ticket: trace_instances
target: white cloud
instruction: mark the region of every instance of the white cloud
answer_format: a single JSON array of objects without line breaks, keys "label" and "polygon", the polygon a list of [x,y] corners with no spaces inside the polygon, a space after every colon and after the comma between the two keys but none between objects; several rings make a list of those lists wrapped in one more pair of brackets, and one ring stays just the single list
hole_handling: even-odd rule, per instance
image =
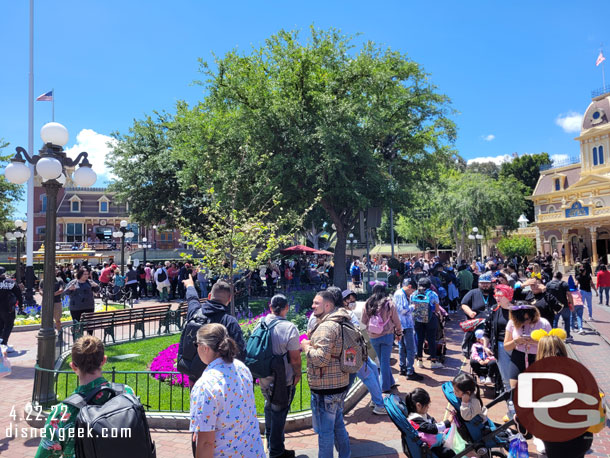
[{"label": "white cloud", "polygon": [[511,162],[514,156],[507,154],[503,155],[495,156],[481,157],[473,158],[467,160],[467,164],[478,163],[493,162],[498,166],[505,162]]},{"label": "white cloud", "polygon": [[481,137],[486,141],[489,142],[494,140],[495,139],[495,135],[491,134]]},{"label": "white cloud", "polygon": [[559,164],[567,162],[570,158],[570,156],[566,154],[554,154],[550,156],[550,158],[554,164]]},{"label": "white cloud", "polygon": [[570,111],[570,112],[563,114],[558,115],[555,121],[555,123],[563,129],[567,133],[574,133],[579,132],[581,128],[583,115],[576,112]]},{"label": "white cloud", "polygon": [[84,151],[88,153],[88,158],[98,176],[98,180],[96,185],[103,185],[105,180],[112,177],[105,164],[106,156],[112,148],[108,143],[112,145],[117,141],[111,137],[98,133],[91,129],[83,129],[76,135],[76,144],[65,150],[71,158],[75,158],[79,153]]}]

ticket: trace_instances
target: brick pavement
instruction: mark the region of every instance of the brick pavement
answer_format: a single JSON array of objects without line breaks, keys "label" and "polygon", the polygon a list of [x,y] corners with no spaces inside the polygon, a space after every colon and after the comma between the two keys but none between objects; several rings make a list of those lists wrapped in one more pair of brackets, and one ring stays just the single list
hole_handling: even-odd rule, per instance
[{"label": "brick pavement", "polygon": [[[14,372],[8,377],[0,379],[0,390],[10,395],[0,397],[0,455],[15,458],[34,456],[39,440],[35,438],[7,438],[6,427],[26,428],[27,424],[22,420],[14,421],[10,416],[13,406],[18,417],[23,417],[23,408],[30,399],[32,390],[36,348],[36,331],[14,333],[11,337],[11,342],[19,352],[16,357],[11,357]],[[367,394],[345,418],[354,457],[402,457],[399,432],[388,417],[373,415],[368,405],[370,398]],[[457,374],[462,363],[459,349],[462,333],[457,326],[457,315],[447,329],[448,348],[446,368],[439,370],[419,369],[426,379],[422,382],[411,382],[398,375],[397,350],[393,355],[394,374],[399,384],[397,393],[404,394],[418,386],[426,387],[433,401],[429,413],[439,420],[444,417],[447,404],[439,386]],[[610,346],[591,330],[584,336],[577,336],[576,341],[571,347],[576,357],[590,368],[604,390],[610,380],[607,373],[610,356]],[[191,457],[188,432],[156,429],[151,432],[157,445],[157,457],[162,458]],[[315,457],[317,453],[317,438],[312,429],[286,434],[286,447],[296,449],[299,457]],[[593,449],[589,456],[610,458],[610,431],[607,427],[601,434],[596,435]],[[610,340],[610,309],[595,306],[594,316],[599,320],[591,324]],[[489,413],[493,420],[499,420],[504,413],[501,406],[497,406]],[[530,453],[533,458],[538,456],[534,453]]]}]

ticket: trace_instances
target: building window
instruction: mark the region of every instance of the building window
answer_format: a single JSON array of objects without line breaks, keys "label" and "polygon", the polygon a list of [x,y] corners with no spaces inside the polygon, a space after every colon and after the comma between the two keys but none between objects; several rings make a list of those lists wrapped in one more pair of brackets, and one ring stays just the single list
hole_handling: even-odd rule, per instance
[{"label": "building window", "polygon": [[71,201],[71,212],[79,213],[80,211],[80,201],[76,200],[72,200],[74,201]]},{"label": "building window", "polygon": [[552,213],[556,212],[555,206],[551,205],[547,207],[547,213]]},{"label": "building window", "polygon": [[594,147],[593,150],[593,165],[595,166],[599,165],[598,164],[597,147]]},{"label": "building window", "polygon": [[46,212],[47,206],[47,198],[46,194],[43,194],[41,197],[41,212]]},{"label": "building window", "polygon": [[599,163],[600,165],[604,164],[604,157],[603,150],[603,146],[599,146],[598,150],[599,158]]},{"label": "building window", "polygon": [[66,223],[66,242],[83,242],[83,223]]},{"label": "building window", "polygon": [[172,242],[173,240],[173,233],[171,232],[163,232],[160,234],[160,238],[162,242]]},{"label": "building window", "polygon": [[595,207],[598,208],[602,208],[603,206],[603,202],[601,200],[597,200],[595,204]]},{"label": "building window", "polygon": [[105,200],[103,200],[99,202],[99,212],[102,213],[108,213],[109,209],[109,202]]},{"label": "building window", "polygon": [[559,191],[561,189],[560,184],[560,180],[561,179],[557,178],[555,180],[555,191]]}]

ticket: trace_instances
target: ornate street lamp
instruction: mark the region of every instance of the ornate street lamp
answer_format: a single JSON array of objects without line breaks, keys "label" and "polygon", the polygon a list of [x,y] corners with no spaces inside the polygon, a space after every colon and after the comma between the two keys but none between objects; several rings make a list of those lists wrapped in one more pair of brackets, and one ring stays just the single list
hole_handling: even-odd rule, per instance
[{"label": "ornate street lamp", "polygon": [[[69,138],[67,129],[59,123],[51,122],[43,126],[40,133],[44,144],[38,155],[30,156],[23,147],[16,147],[17,152],[5,170],[5,176],[8,181],[17,184],[24,184],[30,178],[30,169],[25,162],[35,165],[35,171],[41,177],[47,198],[45,242],[44,265],[44,280],[55,279],[56,222],[57,212],[57,195],[71,169],[81,165],[72,175],[72,180],[77,186],[86,187],[92,186],[98,178],[92,169],[86,152],[82,152],[73,160],[68,157],[63,149]],[[41,315],[41,326],[37,336],[38,344],[37,365],[44,371],[36,371],[35,385],[38,389],[38,402],[48,406],[56,401],[53,385],[53,373],[55,354],[55,331],[53,326],[54,292],[54,281],[44,281],[43,297]]]},{"label": "ornate street lamp", "polygon": [[358,241],[354,239],[354,234],[352,233],[351,232],[348,236],[347,244],[348,243],[350,244],[351,254],[351,262],[353,262],[353,256],[354,244],[358,243]]},{"label": "ornate street lamp", "polygon": [[155,225],[153,225],[153,236],[154,240],[153,241],[153,249],[157,250],[157,239],[156,241],[157,229],[158,227]]},{"label": "ornate street lamp", "polygon": [[151,244],[147,243],[147,237],[143,237],[142,239],[142,243],[138,246],[143,249],[143,262],[145,266],[146,264],[146,252],[147,248],[151,248]]},{"label": "ornate street lamp", "polygon": [[127,238],[131,239],[135,236],[134,232],[133,232],[127,228],[128,224],[127,220],[121,220],[119,230],[113,233],[113,237],[121,239],[121,275],[124,275],[124,259],[125,239]]},{"label": "ornate street lamp", "polygon": [[7,240],[16,240],[16,280],[17,284],[21,284],[21,258],[20,260],[21,252],[21,246],[22,240],[25,236],[25,231],[27,227],[27,223],[21,220],[16,220],[14,224],[15,228],[15,232],[9,232],[5,234]]},{"label": "ornate street lamp", "polygon": [[475,244],[475,258],[479,256],[480,256],[479,251],[479,241],[483,239],[483,235],[482,235],[478,233],[478,228],[473,226],[472,231],[472,233],[467,237],[471,240],[474,240]]}]

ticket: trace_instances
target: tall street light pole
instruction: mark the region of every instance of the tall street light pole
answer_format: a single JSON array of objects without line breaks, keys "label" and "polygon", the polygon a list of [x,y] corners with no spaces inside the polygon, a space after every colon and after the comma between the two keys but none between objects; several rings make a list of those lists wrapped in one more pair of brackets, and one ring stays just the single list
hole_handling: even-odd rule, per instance
[{"label": "tall street light pole", "polygon": [[16,147],[17,152],[5,170],[5,177],[10,183],[23,184],[30,178],[31,172],[25,161],[35,166],[35,171],[41,177],[47,198],[44,263],[44,283],[41,315],[41,326],[37,336],[38,343],[37,364],[43,371],[35,371],[36,401],[47,406],[56,402],[53,373],[55,354],[55,331],[53,325],[54,295],[54,282],[48,279],[55,279],[55,265],[57,201],[58,191],[66,181],[66,176],[74,167],[81,165],[73,174],[72,179],[77,186],[86,187],[92,186],[97,179],[85,152],[81,152],[74,160],[68,158],[63,149],[68,140],[68,131],[62,124],[52,122],[42,126],[41,135],[44,145],[37,155],[30,156],[23,147]]},{"label": "tall street light pole", "polygon": [[21,275],[21,248],[22,240],[25,236],[25,232],[27,225],[27,223],[21,220],[16,220],[14,224],[15,228],[15,231],[6,233],[5,235],[8,240],[16,240],[16,274],[15,276],[17,284],[21,284],[22,280]]},{"label": "tall street light pole", "polygon": [[479,248],[479,241],[484,238],[483,235],[482,235],[478,233],[478,229],[477,227],[473,227],[472,229],[472,233],[468,236],[469,239],[474,241],[475,243],[475,257],[476,259],[479,255],[480,257]]},{"label": "tall street light pole", "polygon": [[146,252],[147,248],[151,248],[151,246],[147,241],[147,237],[143,237],[142,240],[142,244],[140,244],[140,246],[143,250],[143,262],[145,266],[147,261],[146,256]]},{"label": "tall street light pole", "polygon": [[124,267],[125,263],[124,261],[125,239],[128,238],[133,238],[135,234],[127,228],[128,222],[125,220],[121,220],[119,230],[113,233],[113,236],[121,239],[121,275],[124,275]]}]

